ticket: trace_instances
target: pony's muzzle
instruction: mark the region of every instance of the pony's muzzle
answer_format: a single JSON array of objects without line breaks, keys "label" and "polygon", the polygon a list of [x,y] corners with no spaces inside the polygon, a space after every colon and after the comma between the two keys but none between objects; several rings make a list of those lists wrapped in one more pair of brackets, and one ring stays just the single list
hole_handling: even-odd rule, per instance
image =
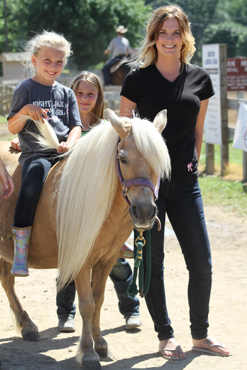
[{"label": "pony's muzzle", "polygon": [[129,211],[135,228],[144,230],[152,228],[156,220],[157,212],[157,208],[154,202],[149,203],[151,204],[145,205],[141,204],[137,202],[133,203],[131,203]]}]

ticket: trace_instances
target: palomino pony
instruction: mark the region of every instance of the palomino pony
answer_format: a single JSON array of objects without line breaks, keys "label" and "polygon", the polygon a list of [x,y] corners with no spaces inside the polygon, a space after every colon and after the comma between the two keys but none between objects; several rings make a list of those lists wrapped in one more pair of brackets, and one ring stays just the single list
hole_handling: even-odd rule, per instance
[{"label": "palomino pony", "polygon": [[[102,369],[98,356],[107,356],[107,342],[103,339],[100,329],[100,311],[103,303],[106,280],[117,258],[121,246],[129,236],[133,227],[142,230],[152,228],[156,218],[156,208],[152,183],[156,185],[159,176],[169,176],[170,168],[170,161],[166,145],[161,135],[166,123],[166,111],[162,111],[155,119],[153,123],[137,118],[118,118],[115,113],[109,110],[109,122],[105,121],[94,128],[85,136],[78,140],[67,156],[52,168],[45,182],[37,207],[30,242],[28,261],[29,268],[46,269],[60,267],[60,286],[64,286],[72,277],[75,281],[79,302],[79,309],[83,322],[83,327],[78,354],[84,370],[92,369],[97,370]],[[1,156],[14,181],[15,190],[12,196],[6,200],[0,199],[0,236],[6,236],[0,243],[0,276],[2,284],[24,340],[35,340],[39,338],[38,329],[29,317],[16,296],[14,288],[14,278],[10,273],[13,257],[13,240],[8,238],[10,231],[9,227],[13,222],[15,206],[21,182],[21,166],[17,163],[18,155],[9,151],[9,143],[3,142],[1,146]],[[122,186],[116,172],[120,171],[125,180],[136,179],[134,186],[131,181],[125,190],[130,206],[122,196]],[[44,146],[54,146],[47,142],[48,137],[43,139]],[[117,170],[116,162],[121,169]]]}]

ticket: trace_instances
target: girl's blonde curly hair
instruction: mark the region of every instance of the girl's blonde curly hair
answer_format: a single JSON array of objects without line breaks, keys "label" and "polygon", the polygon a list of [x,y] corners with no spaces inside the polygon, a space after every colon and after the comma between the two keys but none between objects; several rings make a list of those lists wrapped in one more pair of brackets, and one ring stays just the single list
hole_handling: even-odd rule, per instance
[{"label": "girl's blonde curly hair", "polygon": [[41,34],[38,34],[28,41],[24,49],[25,51],[25,59],[23,63],[33,77],[35,74],[35,68],[32,63],[31,59],[32,55],[37,56],[40,50],[44,47],[53,48],[64,52],[65,55],[64,60],[64,66],[65,66],[69,57],[72,53],[71,48],[71,43],[66,40],[64,36],[53,31],[48,31],[44,30]]},{"label": "girl's blonde curly hair", "polygon": [[180,61],[183,63],[189,63],[194,54],[195,50],[195,40],[191,32],[190,25],[187,17],[182,8],[177,5],[168,4],[170,5],[165,6],[155,9],[152,13],[149,21],[146,28],[147,33],[145,38],[141,46],[137,62],[141,62],[141,67],[143,68],[148,66],[157,62],[158,54],[156,46],[156,42],[158,38],[160,30],[162,26],[164,21],[169,18],[175,18],[178,20],[180,27],[181,35],[183,43],[180,54]]}]

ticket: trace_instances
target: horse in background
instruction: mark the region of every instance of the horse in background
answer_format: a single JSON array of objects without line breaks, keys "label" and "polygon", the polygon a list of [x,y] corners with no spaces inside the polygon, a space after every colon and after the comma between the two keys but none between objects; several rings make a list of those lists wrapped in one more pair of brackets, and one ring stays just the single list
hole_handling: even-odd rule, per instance
[{"label": "horse in background", "polygon": [[126,57],[120,60],[113,66],[110,69],[112,84],[113,85],[121,86],[123,83],[125,77],[131,70],[133,66],[133,58],[137,55],[138,51],[138,49],[130,49],[130,57]]},{"label": "horse in background", "polygon": [[[98,370],[102,369],[98,356],[107,356],[108,346],[100,331],[100,313],[104,298],[106,280],[117,258],[121,247],[134,227],[140,230],[150,229],[155,223],[157,211],[152,188],[143,184],[132,185],[125,190],[130,205],[123,199],[122,186],[118,176],[119,170],[125,180],[140,179],[148,180],[156,186],[159,176],[170,176],[170,160],[166,145],[161,135],[166,123],[166,111],[162,111],[155,119],[154,123],[136,118],[118,118],[113,111],[108,110],[109,120],[96,126],[86,135],[77,141],[69,153],[50,170],[38,202],[29,246],[28,267],[40,269],[59,268],[60,286],[65,286],[70,279],[74,279],[78,295],[79,309],[83,322],[82,333],[77,356],[84,370]],[[23,338],[27,340],[37,340],[39,336],[38,329],[22,306],[15,292],[14,286],[15,278],[10,274],[14,253],[13,239],[5,238],[0,243],[0,278]],[[13,223],[15,206],[21,183],[21,167],[18,163],[18,155],[9,151],[10,142],[0,142],[1,156],[14,181],[15,190],[11,197],[5,200],[0,199],[0,237],[9,234],[9,227]],[[58,147],[56,136],[48,123],[45,125],[39,124],[43,130],[40,140],[44,147]],[[117,171],[116,162],[120,163]]]},{"label": "horse in background", "polygon": [[117,85],[121,86],[125,77],[130,71],[131,70],[130,61],[128,58],[124,58],[117,63],[117,64],[110,68],[111,77],[112,85]]}]

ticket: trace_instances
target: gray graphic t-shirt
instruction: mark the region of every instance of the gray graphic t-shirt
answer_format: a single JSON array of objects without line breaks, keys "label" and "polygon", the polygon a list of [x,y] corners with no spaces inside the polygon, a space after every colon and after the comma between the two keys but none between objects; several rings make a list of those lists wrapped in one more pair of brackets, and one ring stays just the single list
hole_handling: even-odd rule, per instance
[{"label": "gray graphic t-shirt", "polygon": [[[75,94],[70,88],[64,86],[59,83],[53,86],[48,86],[37,83],[30,78],[17,85],[13,93],[12,101],[10,111],[8,118],[12,117],[19,112],[22,107],[28,104],[33,104],[49,110],[47,119],[53,128],[57,135],[59,142],[66,141],[70,130],[74,126],[81,126],[81,122]],[[57,154],[56,150],[45,150],[36,142],[34,137],[29,132],[40,133],[32,120],[27,120],[27,121],[23,129],[18,134],[20,141],[20,147],[22,151],[19,161],[22,166],[27,158],[35,156],[40,157],[49,157]]]}]

